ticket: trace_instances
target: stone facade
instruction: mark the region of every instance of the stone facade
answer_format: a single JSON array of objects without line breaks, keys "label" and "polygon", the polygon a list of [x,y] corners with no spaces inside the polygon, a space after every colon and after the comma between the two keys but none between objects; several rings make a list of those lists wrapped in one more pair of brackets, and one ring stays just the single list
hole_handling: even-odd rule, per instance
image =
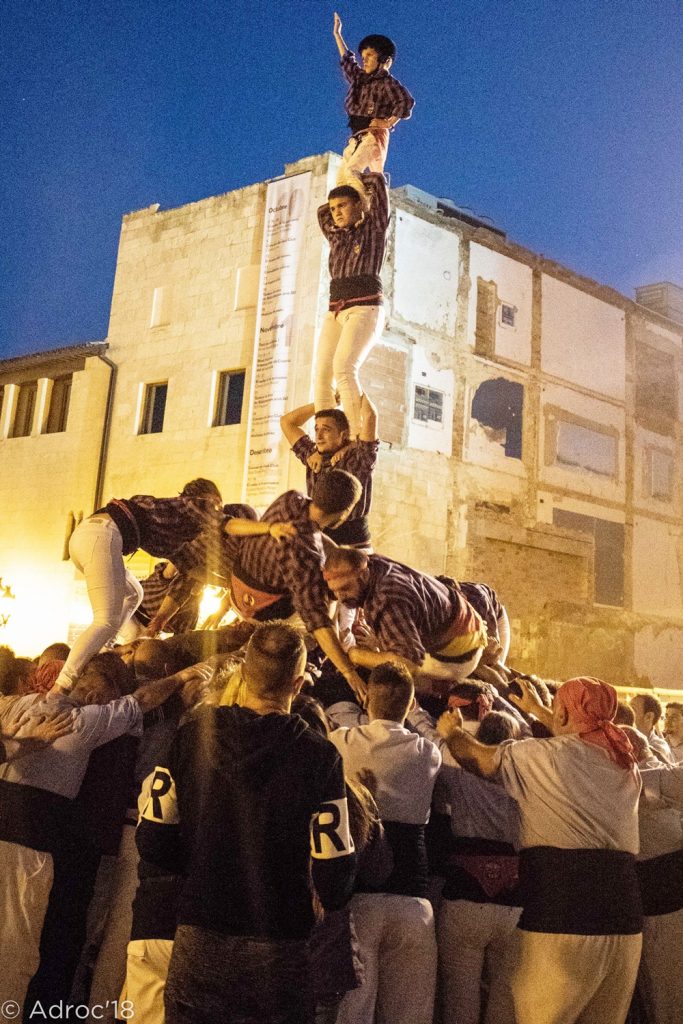
[{"label": "stone facade", "polygon": [[[362,383],[379,408],[382,443],[372,518],[375,549],[431,572],[487,581],[498,589],[513,621],[513,665],[559,677],[579,670],[629,685],[679,686],[677,668],[683,649],[681,462],[683,326],[509,241],[502,233],[409,186],[392,192],[394,213],[384,274],[388,318],[384,336],[362,369]],[[103,498],[140,492],[176,493],[187,479],[199,475],[215,478],[227,500],[239,500],[244,473],[266,182],[170,211],[151,207],[123,217],[106,352],[117,371],[107,447],[100,472]],[[285,166],[285,174],[312,172],[311,196],[301,268],[291,407],[311,400],[315,338],[326,307],[326,250],[314,214],[334,179],[338,157],[326,153]],[[217,403],[225,374],[244,375],[244,400],[237,421],[215,426]],[[43,438],[6,438],[0,447],[3,480],[15,469],[20,441],[32,475],[38,470]],[[163,430],[143,432],[156,386],[163,389]],[[287,486],[302,486],[303,470],[282,445],[281,458],[289,460]],[[14,498],[18,510],[31,499],[22,477]],[[88,503],[59,492],[60,511]],[[78,475],[93,475],[93,464],[78,457]],[[150,560],[137,555],[133,567],[146,572]],[[16,517],[2,536],[19,532]]]}]

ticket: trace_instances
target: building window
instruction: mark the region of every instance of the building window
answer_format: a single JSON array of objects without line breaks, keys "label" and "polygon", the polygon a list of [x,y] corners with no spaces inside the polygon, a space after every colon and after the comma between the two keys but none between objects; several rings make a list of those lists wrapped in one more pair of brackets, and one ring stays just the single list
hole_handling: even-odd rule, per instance
[{"label": "building window", "polygon": [[37,381],[32,381],[20,385],[18,394],[10,438],[30,436],[32,430],[37,394]]},{"label": "building window", "polygon": [[594,587],[594,603],[620,607],[624,605],[624,539],[625,529],[623,524],[597,518],[555,508],[553,512],[553,524],[566,529],[576,530],[592,536],[594,541],[594,563],[593,567]]},{"label": "building window", "polygon": [[139,433],[144,434],[160,433],[163,429],[164,418],[168,386],[167,382],[146,385],[145,389],[143,413]]},{"label": "building window", "polygon": [[169,296],[168,289],[164,287],[156,287],[153,292],[152,305],[150,320],[150,327],[154,328],[166,325],[170,322],[169,309]]},{"label": "building window", "polygon": [[45,433],[60,433],[66,430],[72,382],[72,373],[54,378],[47,421],[45,429]]},{"label": "building window", "polygon": [[421,386],[415,386],[413,419],[417,421],[427,423],[433,423],[442,424],[443,420],[443,393]]},{"label": "building window", "polygon": [[213,426],[235,425],[241,423],[245,378],[245,370],[237,371],[224,371],[219,374],[215,415],[214,417]]},{"label": "building window", "polygon": [[618,437],[612,433],[591,428],[570,420],[557,419],[555,423],[555,444],[554,461],[557,465],[581,469],[612,478],[617,478]]},{"label": "building window", "polygon": [[673,355],[656,349],[648,345],[638,345],[636,352],[636,414],[639,421],[659,432],[672,433],[673,423],[677,418],[678,396],[678,385],[675,359]]},{"label": "building window", "polygon": [[505,456],[518,459],[522,459],[522,436],[524,389],[521,383],[500,378],[485,381],[477,388],[472,401],[471,412],[472,418],[478,422],[485,432],[489,440],[502,446]]},{"label": "building window", "polygon": [[673,458],[671,453],[662,449],[652,448],[647,450],[646,467],[646,493],[653,498],[669,502],[673,496]]},{"label": "building window", "polygon": [[501,324],[505,326],[515,327],[516,307],[502,302],[500,310],[500,316]]}]

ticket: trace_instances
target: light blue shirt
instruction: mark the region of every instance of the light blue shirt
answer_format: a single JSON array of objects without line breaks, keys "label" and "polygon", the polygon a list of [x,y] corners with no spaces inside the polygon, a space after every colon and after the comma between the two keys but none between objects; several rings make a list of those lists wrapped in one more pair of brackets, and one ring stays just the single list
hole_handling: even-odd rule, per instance
[{"label": "light blue shirt", "polygon": [[30,694],[15,701],[4,711],[4,716],[14,719],[25,712],[31,715],[53,715],[66,710],[72,710],[74,728],[72,732],[56,740],[53,744],[33,753],[0,765],[0,779],[45,790],[72,799],[78,795],[92,750],[124,734],[140,737],[142,733],[142,711],[136,698],[128,695],[103,705],[80,706],[64,695],[46,700],[43,695]]}]

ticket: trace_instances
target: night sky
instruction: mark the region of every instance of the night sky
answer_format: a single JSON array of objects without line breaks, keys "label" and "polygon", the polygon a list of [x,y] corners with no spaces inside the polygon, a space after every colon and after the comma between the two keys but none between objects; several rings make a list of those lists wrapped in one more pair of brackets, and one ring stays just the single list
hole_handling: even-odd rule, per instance
[{"label": "night sky", "polygon": [[[170,208],[281,174],[285,162],[330,149],[340,152],[345,139],[344,86],[331,33],[333,5],[319,0],[164,0],[38,0],[4,0],[0,15],[4,51],[0,100],[1,197],[0,357],[106,336],[121,216],[155,202]],[[556,0],[368,3],[346,0],[340,7],[346,41],[352,48],[369,31],[392,35],[399,50],[393,72],[417,98],[413,117],[394,132],[387,165],[393,186],[410,183],[491,219],[514,240],[631,295],[636,284],[665,279],[683,284],[683,6],[679,0]]]}]

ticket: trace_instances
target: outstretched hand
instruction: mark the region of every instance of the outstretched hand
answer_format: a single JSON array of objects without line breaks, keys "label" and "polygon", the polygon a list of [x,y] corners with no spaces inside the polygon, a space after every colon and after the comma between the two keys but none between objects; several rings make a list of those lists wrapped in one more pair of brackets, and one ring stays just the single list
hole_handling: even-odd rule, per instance
[{"label": "outstretched hand", "polygon": [[543,718],[548,710],[538,696],[532,684],[528,679],[518,676],[514,680],[520,687],[522,691],[522,696],[520,697],[513,693],[509,694],[510,702],[527,714],[533,715],[537,718]]},{"label": "outstretched hand", "polygon": [[[345,676],[347,682],[354,692],[358,700],[362,707],[365,707],[367,696],[367,688],[365,683],[361,677],[357,672],[353,671]],[[351,657],[353,648],[349,655]]]},{"label": "outstretched hand", "polygon": [[341,34],[342,30],[342,24],[341,19],[338,13],[334,11],[334,16],[333,33],[335,36]]}]

